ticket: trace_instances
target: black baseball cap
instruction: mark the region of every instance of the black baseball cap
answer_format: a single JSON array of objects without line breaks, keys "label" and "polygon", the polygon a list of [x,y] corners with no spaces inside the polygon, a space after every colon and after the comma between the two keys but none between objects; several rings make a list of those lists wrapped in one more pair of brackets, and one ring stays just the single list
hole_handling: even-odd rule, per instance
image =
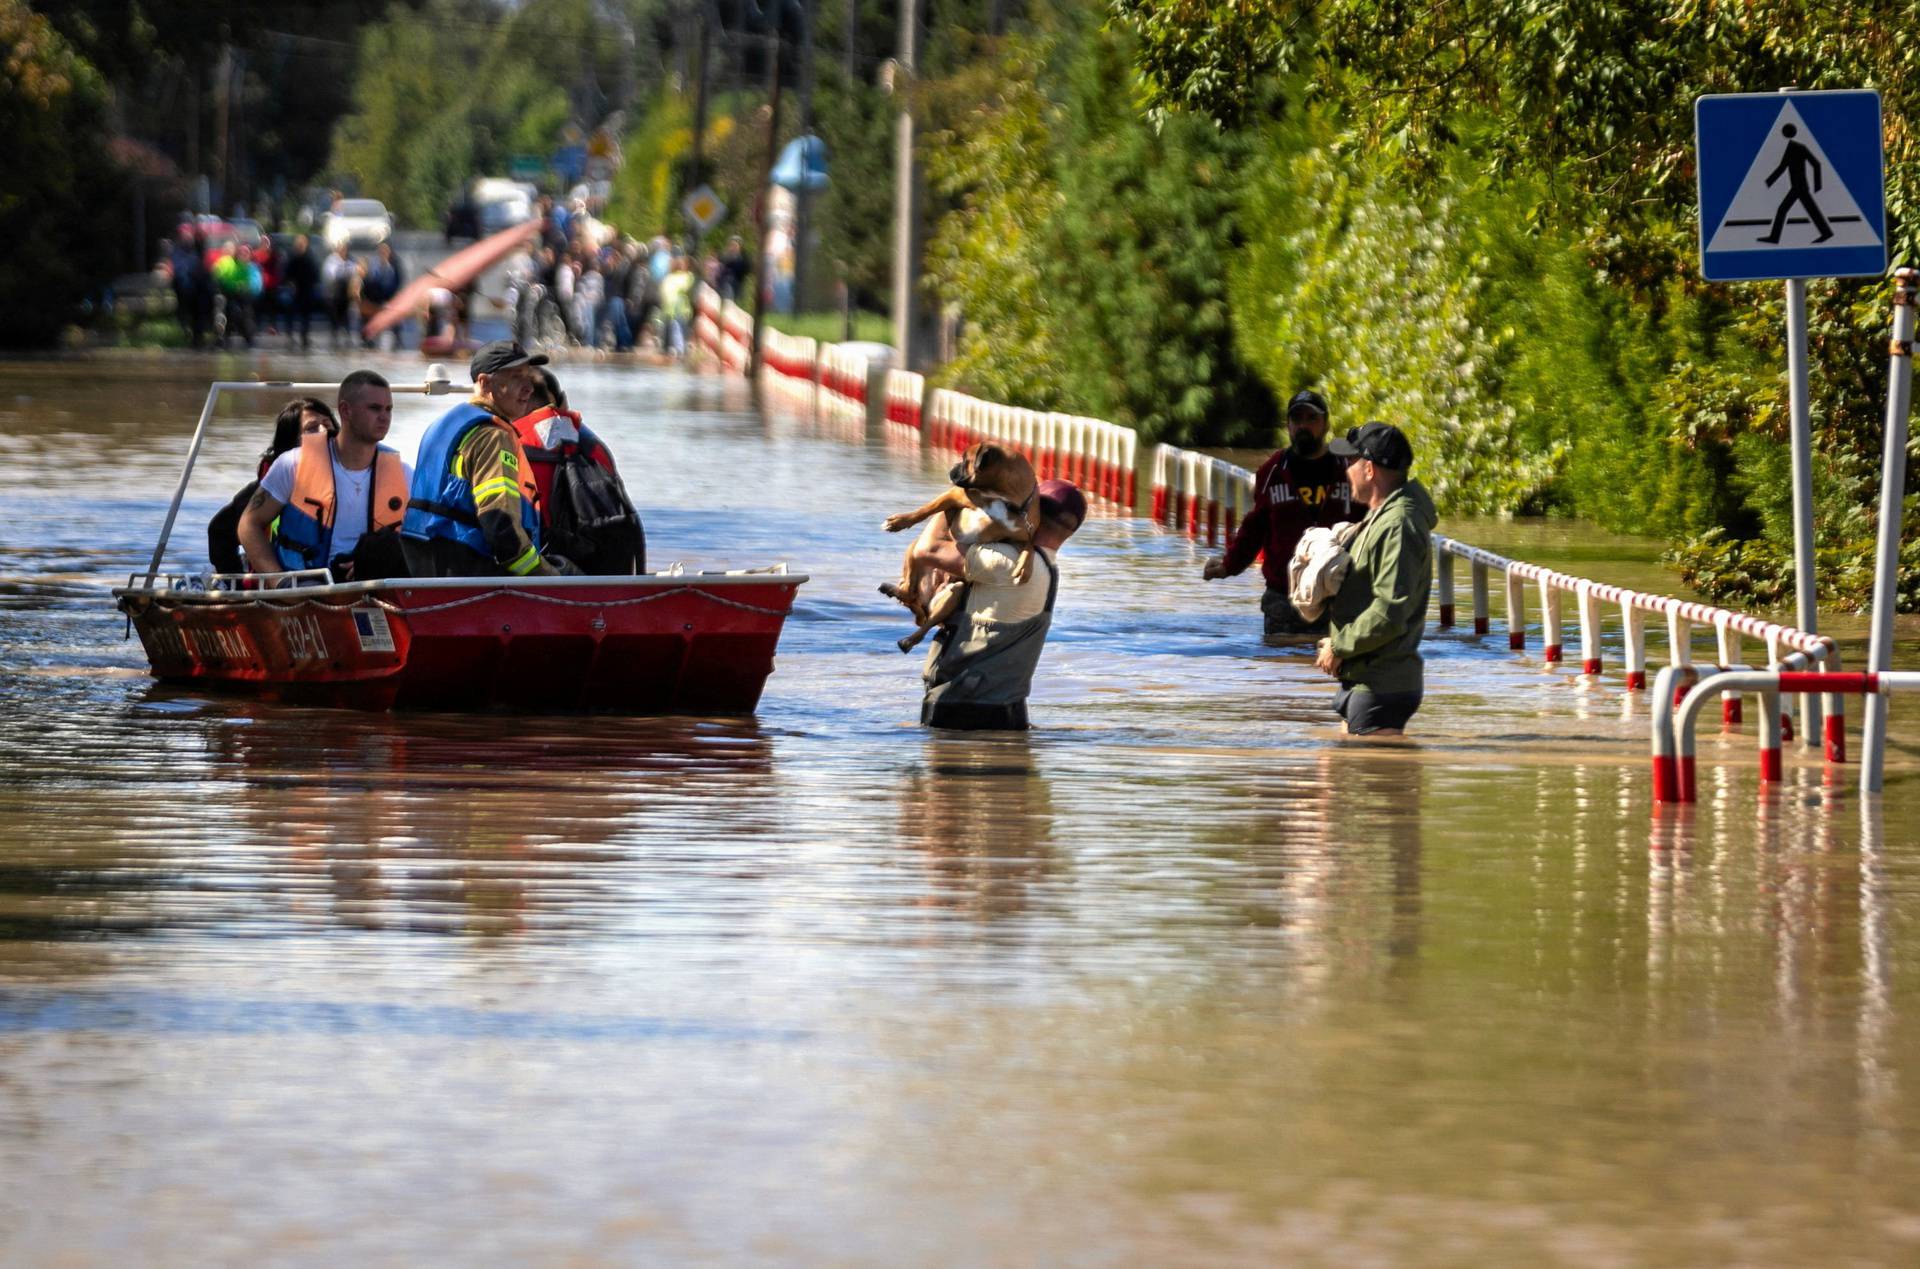
[{"label": "black baseball cap", "polygon": [[1330,412],[1325,398],[1313,390],[1304,389],[1296,393],[1289,401],[1286,410],[1286,417],[1290,419],[1294,413],[1304,407],[1314,410],[1323,418],[1329,417]]},{"label": "black baseball cap", "polygon": [[549,360],[545,354],[530,354],[514,340],[497,340],[485,344],[475,352],[470,362],[470,376],[476,379],[482,374],[491,374],[522,366],[538,366],[547,364]]},{"label": "black baseball cap", "polygon": [[1327,449],[1336,456],[1344,458],[1364,458],[1383,468],[1396,471],[1405,471],[1410,467],[1413,457],[1412,446],[1399,428],[1383,422],[1373,421],[1348,431],[1344,437],[1330,440]]}]

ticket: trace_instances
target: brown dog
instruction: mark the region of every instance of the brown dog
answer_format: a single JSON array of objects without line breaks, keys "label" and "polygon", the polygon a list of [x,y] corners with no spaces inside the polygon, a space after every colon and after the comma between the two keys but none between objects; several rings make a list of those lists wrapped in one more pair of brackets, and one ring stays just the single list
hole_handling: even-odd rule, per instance
[{"label": "brown dog", "polygon": [[[1015,580],[1024,581],[1032,571],[1032,538],[1038,528],[1037,481],[1030,462],[1016,452],[986,441],[970,446],[949,473],[952,484],[941,495],[915,511],[889,517],[883,524],[888,532],[897,532],[939,516],[929,533],[942,530],[962,548],[986,542],[1018,542],[1022,547],[1015,569]],[[957,583],[916,559],[917,549],[908,548],[899,582],[882,584],[879,590],[907,606],[916,619],[916,631],[899,641],[902,651],[910,651],[930,630],[952,619],[963,593]]]}]

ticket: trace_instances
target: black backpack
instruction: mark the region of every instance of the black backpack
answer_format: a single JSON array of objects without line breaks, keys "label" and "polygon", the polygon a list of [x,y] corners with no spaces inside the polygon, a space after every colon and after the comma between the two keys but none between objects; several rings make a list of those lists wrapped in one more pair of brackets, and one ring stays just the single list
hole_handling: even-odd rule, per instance
[{"label": "black backpack", "polygon": [[646,572],[644,527],[618,476],[577,451],[556,461],[549,508],[551,537],[549,551],[576,564],[585,574],[612,576]]}]

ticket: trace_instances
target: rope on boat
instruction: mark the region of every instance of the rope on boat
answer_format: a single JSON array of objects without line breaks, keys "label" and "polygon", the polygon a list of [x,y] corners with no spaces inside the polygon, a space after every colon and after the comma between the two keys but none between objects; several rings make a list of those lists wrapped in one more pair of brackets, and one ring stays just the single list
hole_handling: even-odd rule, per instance
[{"label": "rope on boat", "polygon": [[[764,616],[786,616],[791,610],[763,607],[724,597],[694,586],[683,586],[646,595],[624,599],[600,601],[570,599],[537,591],[500,588],[432,605],[405,608],[372,594],[366,598],[384,610],[408,617],[450,610],[485,601],[506,594],[564,607],[602,609],[635,606],[682,594],[693,594],[720,605]],[[339,607],[314,600],[304,600],[300,605]]]}]

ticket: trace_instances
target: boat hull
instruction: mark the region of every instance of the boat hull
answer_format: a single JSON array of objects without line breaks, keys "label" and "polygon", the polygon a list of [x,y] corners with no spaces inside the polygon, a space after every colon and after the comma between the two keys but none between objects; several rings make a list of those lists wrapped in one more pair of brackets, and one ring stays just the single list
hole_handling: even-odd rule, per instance
[{"label": "boat hull", "polygon": [[752,712],[772,670],[777,639],[803,577],[781,573],[591,578],[402,580],[269,591],[198,591],[176,587],[131,587],[114,591],[146,650],[154,676],[163,681],[239,691],[290,701],[371,709],[401,708],[728,714]]}]

